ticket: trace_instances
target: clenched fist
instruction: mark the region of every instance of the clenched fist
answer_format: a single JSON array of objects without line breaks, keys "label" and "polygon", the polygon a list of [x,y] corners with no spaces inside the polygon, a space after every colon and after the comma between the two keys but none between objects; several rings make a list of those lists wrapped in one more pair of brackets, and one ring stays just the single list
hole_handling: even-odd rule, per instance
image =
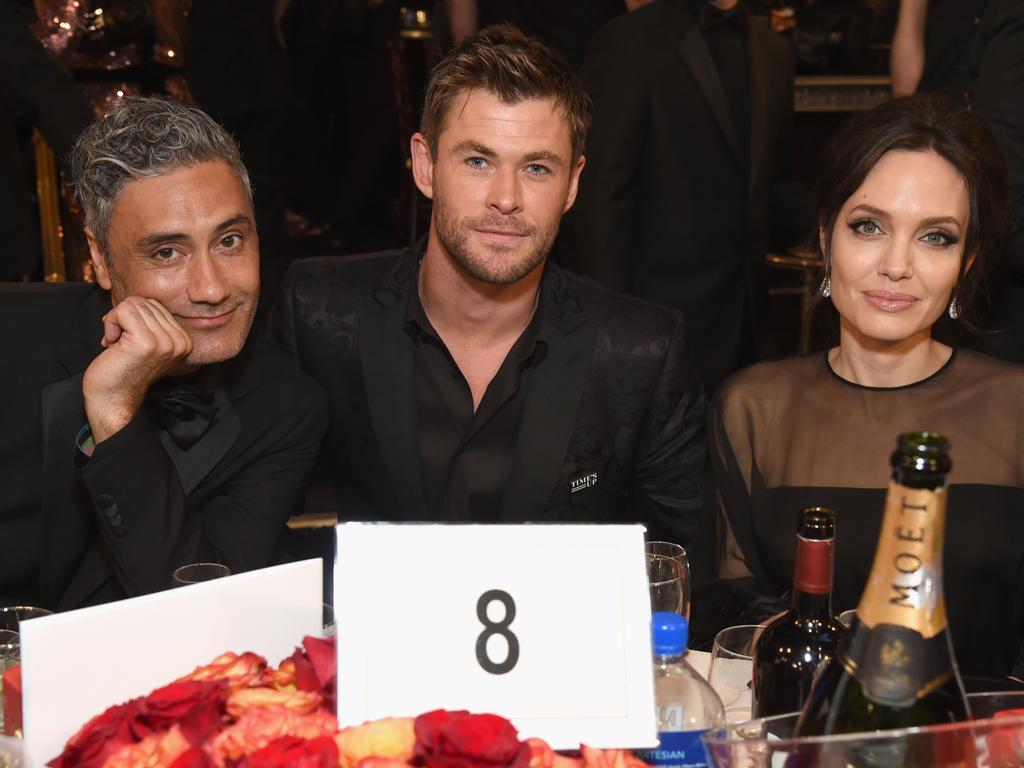
[{"label": "clenched fist", "polygon": [[83,391],[86,415],[96,444],[115,434],[134,418],[152,384],[169,373],[185,373],[190,369],[182,362],[192,351],[192,339],[158,300],[131,296],[117,304],[104,318],[103,352],[94,359],[84,374]]}]

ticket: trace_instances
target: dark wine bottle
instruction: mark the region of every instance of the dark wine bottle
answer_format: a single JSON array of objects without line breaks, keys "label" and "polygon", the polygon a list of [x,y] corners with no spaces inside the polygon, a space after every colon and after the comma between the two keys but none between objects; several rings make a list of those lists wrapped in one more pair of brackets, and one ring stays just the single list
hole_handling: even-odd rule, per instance
[{"label": "dark wine bottle", "polygon": [[801,511],[797,528],[797,544],[791,604],[789,609],[769,622],[755,643],[752,685],[754,718],[799,711],[809,695],[815,672],[820,664],[833,656],[839,639],[845,634],[845,628],[833,615],[831,602],[834,568],[835,516],[831,509],[812,507]]},{"label": "dark wine bottle", "polygon": [[[921,726],[969,719],[970,713],[954,657],[946,615],[942,576],[942,560],[946,507],[946,476],[951,467],[947,440],[939,434],[923,432],[902,434],[891,459],[892,475],[873,565],[851,629],[839,644],[834,658],[821,669],[797,724],[797,736],[814,736]],[[943,765],[969,744],[941,744]],[[904,755],[914,765],[934,765],[937,755]]]}]

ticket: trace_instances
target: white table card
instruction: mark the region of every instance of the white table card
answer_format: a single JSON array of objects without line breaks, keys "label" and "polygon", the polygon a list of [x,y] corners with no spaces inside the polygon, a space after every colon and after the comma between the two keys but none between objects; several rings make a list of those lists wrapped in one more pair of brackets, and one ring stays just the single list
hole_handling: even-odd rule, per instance
[{"label": "white table card", "polygon": [[229,651],[254,651],[274,666],[294,651],[304,635],[319,635],[322,624],[322,560],[316,559],[253,571],[167,591],[22,622],[21,626],[24,744],[28,765],[38,768],[61,753],[66,742],[87,720],[111,706],[150,692]]},{"label": "white table card", "polygon": [[413,716],[438,708],[497,713],[512,720],[522,737],[544,737],[554,748],[655,746],[657,742],[649,634],[650,608],[642,525],[448,525],[347,523],[338,526],[338,552],[335,570],[335,604],[338,641],[339,720],[342,727],[385,716]]}]

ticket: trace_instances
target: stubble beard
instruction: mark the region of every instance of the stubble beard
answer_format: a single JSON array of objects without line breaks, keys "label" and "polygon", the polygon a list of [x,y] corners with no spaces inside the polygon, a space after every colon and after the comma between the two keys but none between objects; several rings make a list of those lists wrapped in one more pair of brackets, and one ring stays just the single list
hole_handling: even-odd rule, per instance
[{"label": "stubble beard", "polygon": [[[230,304],[234,303],[236,315],[233,322],[226,328],[219,330],[214,339],[207,339],[202,332],[194,332],[185,326],[180,326],[192,339],[192,350],[180,363],[186,366],[198,366],[227,361],[240,354],[245,345],[254,322],[259,293],[246,300],[229,299],[224,305],[206,313],[212,316],[216,315],[230,308]],[[115,305],[130,295],[125,283],[118,272],[112,268],[108,260],[107,267],[111,282],[111,298]],[[165,305],[166,309],[174,315],[176,309]]]},{"label": "stubble beard", "polygon": [[[559,219],[545,227],[530,227],[510,217],[492,216],[468,217],[460,220],[450,213],[436,197],[433,204],[433,214],[439,241],[457,265],[475,280],[492,285],[510,285],[520,281],[531,273],[547,259],[559,229]],[[517,260],[513,258],[514,249],[497,247],[490,249],[491,259],[472,251],[469,241],[473,230],[491,228],[515,232],[532,239],[534,247]],[[502,259],[507,254],[510,258]]]}]

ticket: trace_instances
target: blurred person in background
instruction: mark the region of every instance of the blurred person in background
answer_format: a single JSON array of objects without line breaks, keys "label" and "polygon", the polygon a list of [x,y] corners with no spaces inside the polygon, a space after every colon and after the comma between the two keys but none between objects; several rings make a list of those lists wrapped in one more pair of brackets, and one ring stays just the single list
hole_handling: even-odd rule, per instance
[{"label": "blurred person in background", "polygon": [[768,299],[762,271],[772,228],[780,239],[795,241],[806,233],[781,231],[798,219],[777,205],[788,199],[780,184],[790,165],[790,142],[793,111],[794,56],[790,44],[736,0],[656,0],[603,26],[592,42],[581,72],[594,104],[593,126],[588,141],[588,161],[576,206],[566,221],[560,246],[562,263],[617,290],[682,310],[690,330],[697,369],[708,393],[728,374],[764,353],[754,332],[763,327],[761,305]]},{"label": "blurred person in background", "polygon": [[0,282],[40,278],[42,271],[42,256],[39,244],[39,223],[32,211],[31,169],[24,160],[24,150],[31,145],[31,128],[36,125],[59,158],[65,158],[70,151],[74,138],[90,123],[94,116],[88,101],[76,83],[59,65],[33,35],[30,26],[36,15],[31,3],[22,3],[15,0],[0,0],[0,241],[5,245],[0,261]]},{"label": "blurred person in background", "polygon": [[962,107],[972,110],[988,122],[1001,146],[1008,164],[1011,229],[989,299],[983,303],[978,333],[964,334],[946,326],[939,332],[954,341],[1007,360],[1024,363],[1024,0],[901,0],[891,53],[891,73],[893,94],[942,93]]}]

